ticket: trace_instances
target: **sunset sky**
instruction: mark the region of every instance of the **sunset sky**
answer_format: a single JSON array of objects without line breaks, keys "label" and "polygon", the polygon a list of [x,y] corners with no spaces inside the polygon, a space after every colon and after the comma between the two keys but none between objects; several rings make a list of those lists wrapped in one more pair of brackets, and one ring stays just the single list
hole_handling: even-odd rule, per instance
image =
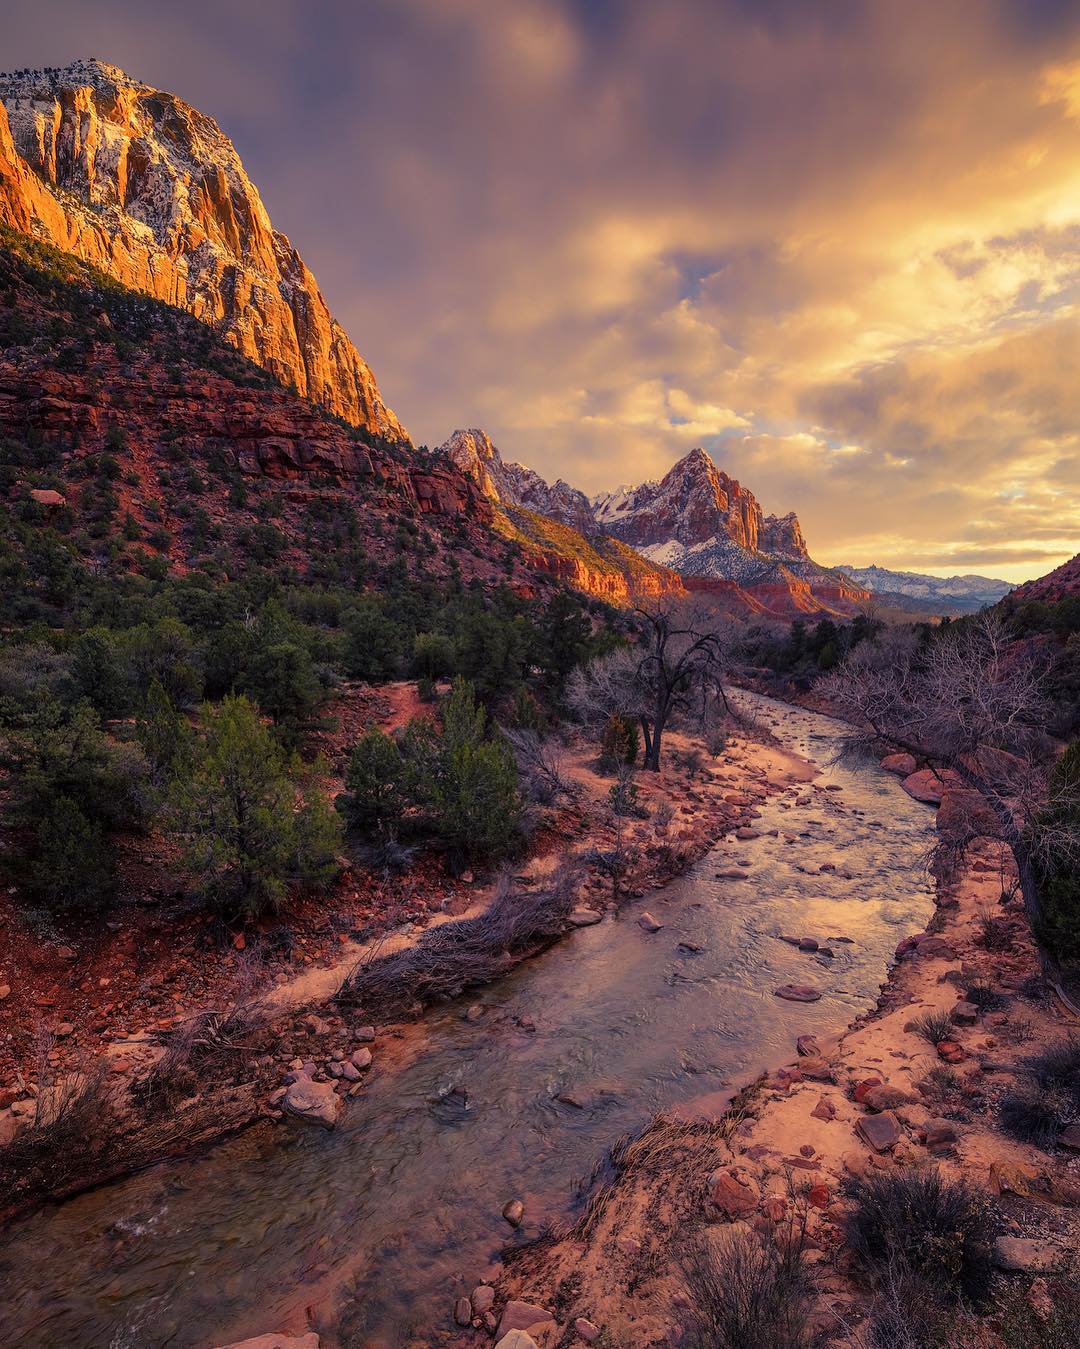
[{"label": "sunset sky", "polygon": [[1044,573],[1080,549],[1080,0],[597,0],[213,0],[163,6],[142,0],[6,0],[0,69],[59,64],[94,54],[214,115],[233,140],[276,225],[294,240],[415,441],[438,444],[456,427],[485,427],[506,455],[591,492],[659,474],[698,443],[774,512],[796,509],[817,560],[1024,578]]}]

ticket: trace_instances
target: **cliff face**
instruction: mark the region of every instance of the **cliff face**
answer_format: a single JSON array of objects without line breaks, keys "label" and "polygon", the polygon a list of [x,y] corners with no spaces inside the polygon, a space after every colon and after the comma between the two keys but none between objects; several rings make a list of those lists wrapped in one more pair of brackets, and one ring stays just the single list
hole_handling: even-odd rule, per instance
[{"label": "cliff face", "polygon": [[372,434],[407,444],[408,435],[381,398],[372,372],[329,311],[314,277],[286,236],[275,229],[232,144],[214,121],[174,96],[132,80],[116,67],[89,60],[60,69],[0,75],[0,222],[40,237],[104,270],[123,283],[187,310],[208,324],[245,355],[302,394]]}]

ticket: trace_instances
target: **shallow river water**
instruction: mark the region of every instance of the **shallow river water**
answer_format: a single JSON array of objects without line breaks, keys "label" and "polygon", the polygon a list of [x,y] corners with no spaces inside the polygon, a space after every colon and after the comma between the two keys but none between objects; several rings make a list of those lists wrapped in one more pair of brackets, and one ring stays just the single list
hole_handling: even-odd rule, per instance
[{"label": "shallow river water", "polygon": [[[480,1021],[464,1020],[465,1003],[437,1010],[402,1041],[377,1046],[375,1075],[335,1132],[263,1124],[191,1160],[169,1163],[29,1217],[0,1238],[0,1342],[30,1349],[201,1349],[287,1327],[319,1329],[325,1349],[431,1344],[453,1337],[452,1302],[489,1271],[501,1248],[575,1216],[579,1183],[622,1133],[640,1130],[657,1110],[741,1085],[761,1069],[790,1057],[797,1034],[836,1032],[874,1001],[896,941],[925,924],[932,902],[922,865],[934,816],[876,766],[857,772],[829,763],[843,728],[826,717],[741,694],[785,745],[813,761],[840,791],[798,790],[764,803],[755,841],[723,842],[682,878],[596,927],[584,929],[469,1000],[488,1009]],[[834,959],[803,954],[778,939],[779,933],[853,939],[834,945]],[[785,982],[814,984],[825,995],[814,1005],[783,1002],[772,991]],[[505,1201],[523,1197],[527,1221],[514,1234],[500,1216]],[[635,921],[645,904],[665,926],[650,936]],[[714,872],[744,862],[748,880],[721,880]],[[853,874],[814,873],[823,861]],[[697,955],[678,948],[682,939],[703,947]]]}]

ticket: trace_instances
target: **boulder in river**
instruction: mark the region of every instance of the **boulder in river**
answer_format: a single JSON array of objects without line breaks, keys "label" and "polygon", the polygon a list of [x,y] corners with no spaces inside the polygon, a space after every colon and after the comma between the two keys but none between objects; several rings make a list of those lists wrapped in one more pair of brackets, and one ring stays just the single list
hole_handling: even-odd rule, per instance
[{"label": "boulder in river", "polygon": [[807,1003],[819,1000],[822,995],[820,991],[808,985],[786,984],[774,989],[774,995],[786,1000]]},{"label": "boulder in river", "polygon": [[519,1300],[511,1300],[504,1307],[497,1334],[502,1337],[513,1331],[527,1331],[541,1326],[546,1328],[554,1322],[554,1315],[545,1308]]},{"label": "boulder in river", "polygon": [[916,771],[916,759],[908,753],[894,753],[886,756],[880,760],[880,765],[883,769],[906,778]]},{"label": "boulder in river", "polygon": [[331,1082],[316,1082],[306,1075],[302,1075],[289,1084],[281,1104],[282,1108],[292,1116],[328,1129],[335,1128],[340,1107],[339,1099]]},{"label": "boulder in river", "polygon": [[946,790],[951,787],[962,786],[962,782],[956,774],[950,770],[937,771],[927,768],[912,773],[903,779],[901,784],[905,791],[915,799],[928,804],[939,805]]}]

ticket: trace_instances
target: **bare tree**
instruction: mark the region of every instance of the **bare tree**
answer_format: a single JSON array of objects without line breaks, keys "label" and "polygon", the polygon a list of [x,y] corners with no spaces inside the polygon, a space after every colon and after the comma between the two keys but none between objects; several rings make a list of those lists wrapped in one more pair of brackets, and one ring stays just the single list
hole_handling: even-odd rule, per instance
[{"label": "bare tree", "polygon": [[513,750],[519,773],[525,784],[530,799],[540,804],[555,804],[560,800],[575,801],[578,794],[577,786],[566,774],[564,757],[558,742],[544,738],[531,729],[511,729],[503,730],[503,735]]},{"label": "bare tree", "polygon": [[733,640],[729,624],[702,606],[668,601],[634,610],[640,621],[640,639],[634,647],[617,650],[572,672],[567,691],[568,703],[587,722],[617,714],[638,719],[644,740],[644,768],[659,772],[663,736],[673,714],[712,700],[727,704],[723,685]]},{"label": "bare tree", "polygon": [[999,839],[1010,847],[1016,860],[1025,907],[1033,919],[1039,918],[1038,861],[1047,849],[1061,856],[1063,847],[1080,862],[1080,838],[1046,838],[1040,830],[1040,808],[1046,800],[1047,773],[1054,751],[1045,729],[1048,713],[1038,661],[1028,648],[1011,641],[1001,619],[989,613],[939,635],[924,648],[910,629],[890,628],[878,643],[862,642],[818,686],[858,729],[861,743],[874,742],[911,754],[940,772],[948,769],[984,802]]}]

